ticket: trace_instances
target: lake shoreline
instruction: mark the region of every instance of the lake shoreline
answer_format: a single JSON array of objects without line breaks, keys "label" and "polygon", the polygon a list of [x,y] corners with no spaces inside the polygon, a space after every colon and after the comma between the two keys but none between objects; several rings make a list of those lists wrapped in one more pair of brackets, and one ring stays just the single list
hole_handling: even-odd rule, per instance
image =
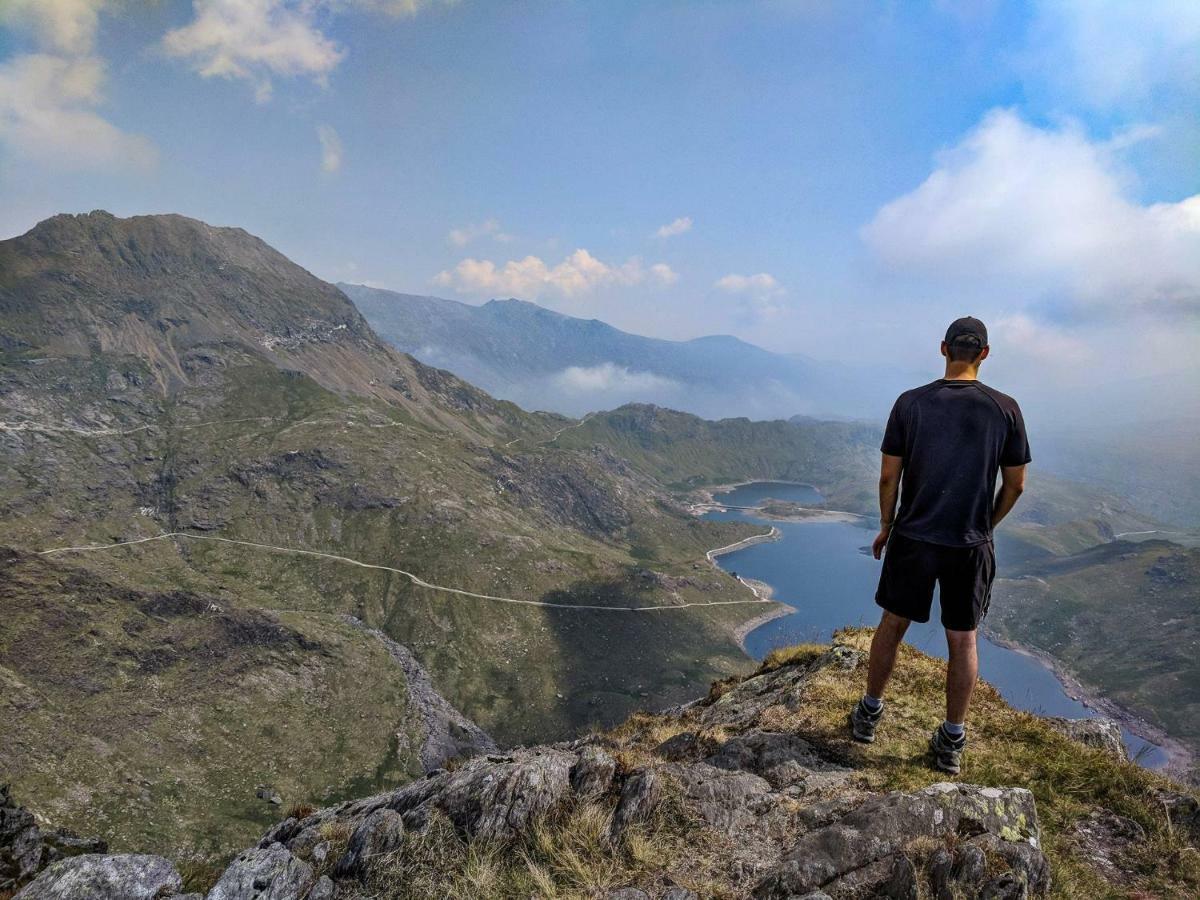
[{"label": "lake shoreline", "polygon": [[[787,604],[776,601],[776,605],[773,609],[743,623],[734,629],[734,637],[739,647],[746,656],[754,661],[759,662],[751,655],[746,646],[746,641],[749,635],[760,627],[780,618],[793,614],[798,610]],[[766,586],[773,593],[774,589],[770,585]],[[767,584],[764,582],[757,582],[761,584]]]},{"label": "lake shoreline", "polygon": [[1182,775],[1190,770],[1196,761],[1196,754],[1188,746],[1147,721],[1136,713],[1101,695],[1098,690],[1085,687],[1063,662],[1045,651],[1002,637],[989,628],[983,628],[983,632],[992,643],[1032,659],[1050,671],[1060,683],[1069,696],[1075,697],[1084,705],[1111,719],[1142,739],[1157,746],[1165,752],[1169,760],[1162,771]]},{"label": "lake shoreline", "polygon": [[[1086,688],[1063,662],[1043,651],[1000,637],[987,627],[981,629],[986,640],[1004,650],[1010,651],[1030,660],[1053,677],[1063,695],[1088,710],[1117,722],[1126,732],[1154,746],[1162,755],[1158,757],[1159,771],[1177,776],[1188,772],[1196,762],[1197,754],[1185,744],[1148,722],[1136,713],[1101,695],[1098,690]],[[764,515],[757,506],[729,506],[718,501],[711,495],[742,486],[763,484],[757,481],[750,481],[734,486],[715,486],[699,494],[707,508],[697,513],[729,511],[745,521],[826,521],[859,522],[861,517],[844,514],[836,517],[808,517],[809,508],[804,508],[800,516],[773,517]],[[736,630],[739,645],[745,653],[753,659],[746,647],[751,634],[774,620],[790,615],[787,610],[777,609],[744,624]],[[716,565],[715,556],[734,552],[740,546],[732,545],[709,559]],[[762,502],[747,499],[748,503]]]},{"label": "lake shoreline", "polygon": [[729,506],[716,500],[715,495],[732,491],[740,487],[756,484],[777,484],[810,488],[819,493],[819,489],[810,483],[772,479],[771,481],[751,480],[734,483],[714,485],[694,490],[691,494],[698,499],[689,504],[689,511],[697,517],[713,511],[734,509],[755,512],[760,517],[768,521],[799,522],[827,521],[857,523],[866,520],[868,516],[843,510],[835,510],[822,507],[808,507],[792,504],[798,509],[795,515],[775,515],[757,508]]}]

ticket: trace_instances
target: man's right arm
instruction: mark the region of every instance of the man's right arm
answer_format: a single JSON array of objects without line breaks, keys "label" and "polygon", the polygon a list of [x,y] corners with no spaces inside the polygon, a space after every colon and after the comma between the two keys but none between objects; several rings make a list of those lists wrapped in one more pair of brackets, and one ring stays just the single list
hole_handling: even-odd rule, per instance
[{"label": "man's right arm", "polygon": [[992,520],[993,529],[1011,511],[1024,490],[1026,465],[1001,467],[1002,481],[1001,487],[995,499]]}]

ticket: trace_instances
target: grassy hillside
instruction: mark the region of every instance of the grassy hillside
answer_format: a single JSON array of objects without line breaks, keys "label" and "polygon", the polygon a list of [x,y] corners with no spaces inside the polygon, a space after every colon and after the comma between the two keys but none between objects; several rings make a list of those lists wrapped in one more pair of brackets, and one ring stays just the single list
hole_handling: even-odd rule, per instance
[{"label": "grassy hillside", "polygon": [[1183,547],[1166,541],[1151,540],[1138,543],[1117,540],[1031,567],[1024,577],[1000,580],[989,626],[1003,636],[1049,653],[1080,678],[1082,682],[1200,750],[1200,605],[1200,549]]},{"label": "grassy hillside", "polygon": [[751,480],[794,480],[813,484],[823,493],[829,505],[854,511],[867,511],[874,507],[874,488],[878,467],[878,431],[873,426],[812,420],[755,422],[748,419],[725,419],[714,422],[672,410],[637,404],[590,416],[580,427],[563,432],[556,442],[557,446],[581,448],[599,444],[666,484],[679,490]]},{"label": "grassy hillside", "polygon": [[[269,774],[286,796],[322,797],[412,773],[412,754],[398,738],[412,724],[403,675],[377,646],[342,620],[348,613],[412,648],[446,698],[505,743],[552,739],[691,697],[717,676],[744,670],[747,662],[732,636],[736,626],[763,610],[744,586],[705,563],[704,552],[754,530],[694,520],[653,481],[605,452],[545,445],[559,418],[532,415],[385,347],[340,294],[244,233],[168,216],[125,220],[94,214],[59,218],[0,247],[0,541],[23,574],[6,586],[22,614],[0,620],[0,664],[6,719],[23,744],[0,747],[0,777],[32,805],[68,825],[101,815],[117,848],[232,847],[257,829],[255,786]],[[251,641],[230,652],[214,634],[204,604],[301,635],[285,647]],[[397,572],[270,548],[313,551],[406,571],[427,583],[532,605],[433,590]],[[189,535],[88,552],[33,556],[46,549],[136,541],[176,532]],[[177,618],[141,611],[160,597],[192,597]],[[304,699],[329,721],[296,744],[286,736],[310,722]],[[83,580],[86,617],[78,591],[38,588],[40,579]],[[25,654],[33,635],[54,665],[31,665]],[[139,805],[125,803],[127,785],[138,785]],[[607,607],[654,606],[643,612],[608,612]]]}]

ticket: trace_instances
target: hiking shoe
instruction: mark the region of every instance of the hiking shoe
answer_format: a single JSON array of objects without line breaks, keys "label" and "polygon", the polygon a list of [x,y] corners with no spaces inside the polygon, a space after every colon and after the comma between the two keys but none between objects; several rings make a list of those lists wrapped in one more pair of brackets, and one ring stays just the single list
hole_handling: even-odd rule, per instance
[{"label": "hiking shoe", "polygon": [[849,716],[850,727],[854,740],[865,743],[873,743],[875,739],[875,732],[883,712],[883,706],[872,713],[861,699]]},{"label": "hiking shoe", "polygon": [[931,737],[930,746],[935,768],[953,775],[958,775],[961,770],[961,762],[966,742],[965,736],[953,737],[946,733],[940,724]]}]

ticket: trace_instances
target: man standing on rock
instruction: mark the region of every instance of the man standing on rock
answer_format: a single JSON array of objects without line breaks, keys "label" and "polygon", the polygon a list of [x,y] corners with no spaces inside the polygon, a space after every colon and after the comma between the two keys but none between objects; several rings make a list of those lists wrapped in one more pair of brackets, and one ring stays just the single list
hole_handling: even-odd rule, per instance
[{"label": "man standing on rock", "polygon": [[[872,641],[866,692],[849,717],[854,739],[872,743],[884,710],[883,693],[895,664],[898,647],[911,621],[929,621],[935,582],[939,588],[941,621],[946,631],[949,654],[945,719],[933,734],[930,746],[937,769],[958,775],[966,742],[964,723],[978,672],[976,628],[987,612],[996,566],[992,531],[1014,506],[1024,487],[1025,467],[1031,458],[1022,414],[1016,401],[978,381],[979,366],[989,353],[986,327],[977,318],[963,317],[950,324],[940,348],[945,360],[945,377],[902,394],[893,407],[883,439],[880,485],[881,528],[872,545],[874,558],[884,560],[875,602],[885,610]],[[1003,477],[998,494],[995,487],[998,471]]]}]

